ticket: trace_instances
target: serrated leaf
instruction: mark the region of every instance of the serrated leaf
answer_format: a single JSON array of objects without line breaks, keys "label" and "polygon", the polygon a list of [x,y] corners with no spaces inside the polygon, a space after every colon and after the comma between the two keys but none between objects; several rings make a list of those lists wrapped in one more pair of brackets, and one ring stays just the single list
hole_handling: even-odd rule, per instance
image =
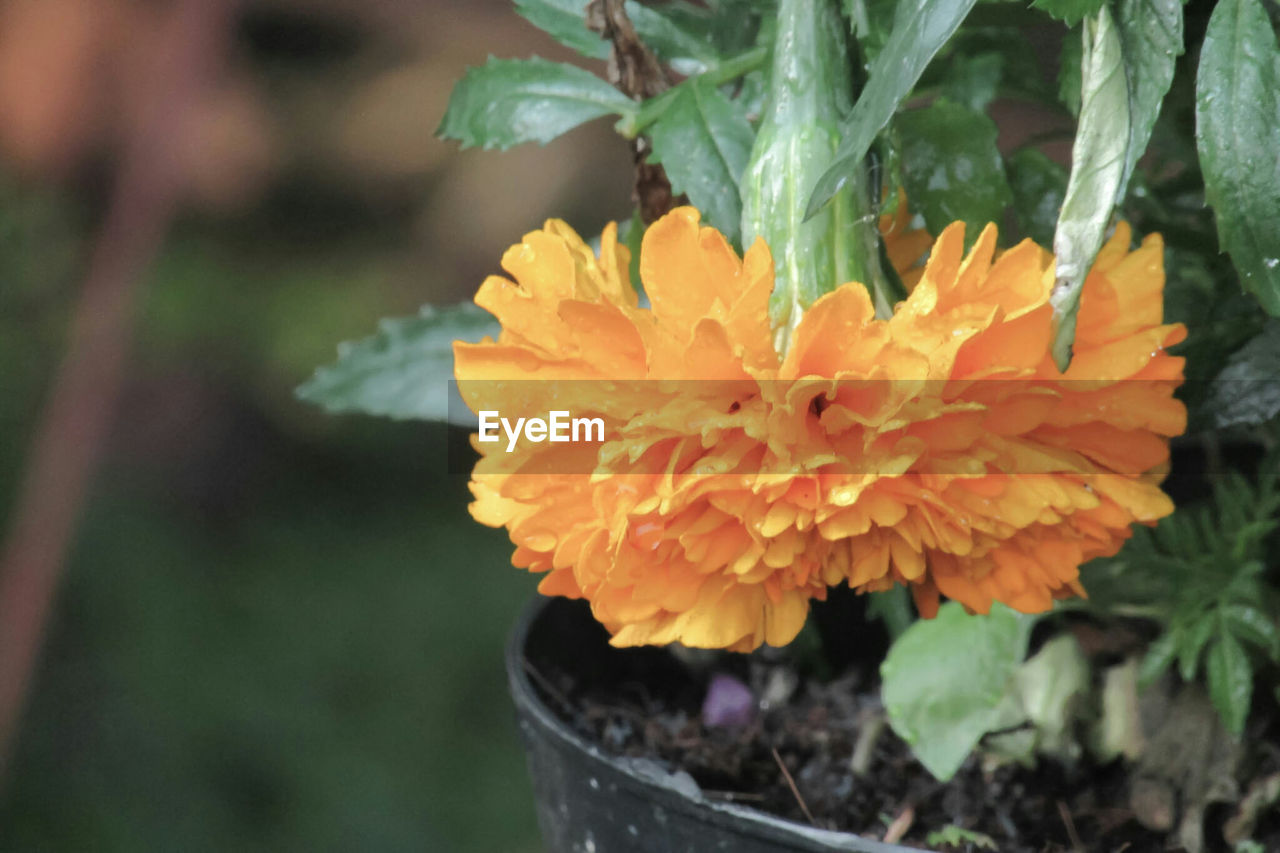
[{"label": "serrated leaf", "polygon": [[950,0],[946,3],[927,0],[905,0],[897,8],[891,35],[869,69],[868,81],[842,130],[842,141],[830,165],[814,187],[807,206],[806,217],[811,217],[844,186],[849,182],[854,171],[862,168],[862,163],[875,137],[891,120],[898,107],[913,88],[929,62],[957,29],[976,0]]},{"label": "serrated leaf", "polygon": [[336,363],[317,369],[312,377],[295,391],[300,399],[322,406],[331,413],[355,412],[401,419],[450,420],[449,399],[454,365],[452,344],[456,340],[474,342],[499,333],[499,326],[491,315],[471,303],[442,308],[424,307],[417,317],[384,319],[376,334],[362,340],[340,344]]},{"label": "serrated leaf", "polygon": [[1123,53],[1127,87],[1129,92],[1130,129],[1125,168],[1116,196],[1117,205],[1122,201],[1130,178],[1138,160],[1146,150],[1163,101],[1172,83],[1177,58],[1183,51],[1183,0],[1117,0],[1115,21]]},{"label": "serrated leaf", "polygon": [[1080,116],[1072,154],[1072,168],[1054,240],[1054,249],[1057,260],[1056,279],[1051,296],[1055,335],[1050,350],[1059,369],[1065,371],[1070,360],[1082,284],[1102,244],[1125,167],[1130,131],[1130,114],[1121,43],[1110,14],[1104,6],[1083,28],[1082,96]]},{"label": "serrated leaf", "polygon": [[1017,152],[1007,162],[1015,212],[1025,234],[1041,245],[1051,244],[1065,193],[1068,176],[1066,169],[1039,150],[1027,148]]},{"label": "serrated leaf", "polygon": [[599,34],[588,29],[586,23],[586,10],[589,0],[515,0],[516,11],[524,18],[562,44],[590,58],[604,59],[609,56],[610,46]]},{"label": "serrated leaf", "polygon": [[1228,731],[1237,736],[1242,735],[1249,710],[1252,696],[1253,676],[1252,669],[1245,650],[1231,634],[1223,634],[1208,651],[1207,672],[1210,697]]},{"label": "serrated leaf", "polygon": [[1270,315],[1280,315],[1280,167],[1280,51],[1267,13],[1259,0],[1221,0],[1213,10],[1202,47],[1196,85],[1196,137],[1208,200],[1214,211],[1221,248],[1229,253],[1246,290],[1255,295]]},{"label": "serrated leaf", "polygon": [[1073,27],[1089,16],[1094,15],[1101,9],[1106,0],[1033,0],[1031,5],[1045,12],[1051,16]]},{"label": "serrated leaf", "polygon": [[678,93],[660,117],[648,130],[653,148],[650,160],[663,164],[674,192],[686,194],[707,220],[735,244],[739,241],[742,211],[739,184],[755,136],[741,108],[705,80],[694,78],[677,87]]},{"label": "serrated leaf", "polygon": [[969,615],[959,603],[949,602],[943,605],[934,619],[918,620],[893,644],[881,668],[883,701],[893,730],[909,744],[917,758],[941,781],[951,778],[974,747],[998,720],[1000,704],[1015,686],[1018,668],[1025,655],[1033,619],[996,604],[988,615]]},{"label": "serrated leaf", "polygon": [[940,99],[928,107],[904,113],[895,120],[895,134],[900,152],[904,182],[913,210],[922,214],[930,232],[937,235],[951,222],[962,220],[966,222],[966,241],[971,243],[988,222],[999,222],[1012,198],[997,145],[996,124],[986,115],[959,104]]},{"label": "serrated leaf", "polygon": [[1265,423],[1280,414],[1280,320],[1269,321],[1261,332],[1229,358],[1228,363],[1211,385],[1204,408],[1219,428],[1242,425],[1253,425]]},{"label": "serrated leaf", "polygon": [[456,140],[467,146],[504,149],[526,142],[545,143],[587,121],[611,114],[634,120],[638,105],[602,79],[580,68],[535,57],[527,60],[490,59],[484,66],[468,69],[464,77],[455,87],[437,133],[442,137]]}]

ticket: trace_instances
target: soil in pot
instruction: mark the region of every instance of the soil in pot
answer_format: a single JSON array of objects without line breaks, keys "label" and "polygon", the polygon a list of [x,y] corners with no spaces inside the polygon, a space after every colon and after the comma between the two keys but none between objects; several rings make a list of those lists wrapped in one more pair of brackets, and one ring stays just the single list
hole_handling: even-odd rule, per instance
[{"label": "soil in pot", "polygon": [[[975,834],[951,849],[983,849],[974,839],[986,836],[1001,853],[1051,853],[1055,851],[1153,851],[1177,848],[1139,822],[1131,805],[1130,767],[1121,761],[1069,768],[1044,759],[1033,769],[1007,765],[991,769],[973,755],[950,782],[939,783],[914,759],[908,746],[883,722],[876,668],[887,642],[877,625],[860,614],[861,600],[838,594],[813,620],[820,626],[860,626],[856,635],[842,629],[845,644],[825,643],[835,657],[795,646],[779,654],[674,653],[664,649],[613,649],[583,602],[554,601],[557,640],[530,651],[526,666],[545,702],[567,725],[611,755],[646,758],[691,775],[707,799],[736,803],[800,823],[926,849],[940,849],[937,833],[953,826]],[[743,726],[706,726],[702,712],[709,682],[717,674],[729,674],[750,685],[761,707]],[[1280,724],[1265,719],[1251,728],[1245,761],[1249,779],[1280,772]],[[1205,821],[1206,850],[1227,849],[1220,829],[1235,807],[1210,808]],[[1266,850],[1280,850],[1280,820],[1273,809],[1254,834]],[[1134,642],[1134,638],[1093,637],[1094,654],[1114,654],[1108,644]]]}]

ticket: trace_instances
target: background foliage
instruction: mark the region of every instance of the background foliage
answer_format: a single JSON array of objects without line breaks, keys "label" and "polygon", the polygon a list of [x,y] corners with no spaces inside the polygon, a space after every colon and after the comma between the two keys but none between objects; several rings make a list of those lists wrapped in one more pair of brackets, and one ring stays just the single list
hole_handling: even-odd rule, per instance
[{"label": "background foliage", "polygon": [[[531,581],[507,570],[505,537],[467,522],[463,483],[443,475],[445,427],[324,419],[288,396],[339,339],[368,335],[383,314],[404,314],[306,387],[329,407],[419,418],[438,415],[437,403],[396,393],[425,363],[398,347],[438,354],[457,314],[414,312],[465,300],[509,243],[553,212],[590,234],[606,219],[629,220],[632,246],[642,229],[627,199],[631,156],[604,119],[626,138],[647,137],[675,187],[731,236],[741,233],[741,181],[761,114],[772,7],[766,2],[627,4],[639,35],[673,71],[670,89],[641,104],[602,80],[607,46],[583,26],[578,0],[531,0],[482,2],[360,3],[353,0],[247,0],[232,35],[226,84],[205,110],[180,217],[148,278],[139,338],[110,453],[75,550],[0,811],[0,847],[8,849],[533,849],[532,810],[501,680],[500,642]],[[840,126],[840,145],[813,210],[863,168],[889,211],[904,187],[931,230],[950,218],[999,221],[1006,246],[1024,235],[1067,251],[1080,274],[1115,202],[1141,233],[1160,230],[1168,243],[1167,315],[1190,326],[1187,397],[1195,429],[1250,427],[1275,416],[1276,332],[1257,305],[1277,312],[1278,270],[1277,50],[1268,8],[1258,0],[1039,0],[1035,3],[844,0],[864,95]],[[134,103],[127,58],[146,49],[150,4],[125,0],[48,0],[5,6],[0,26],[0,152],[0,358],[0,505],[7,514],[38,409],[66,337],[66,321]],[[1223,716],[1238,730],[1255,670],[1275,654],[1275,638],[1246,610],[1270,557],[1274,487],[1231,479],[1210,506],[1180,514],[1119,559],[1164,570],[1187,547],[1214,555],[1226,591],[1205,611],[1153,595],[1143,601],[1169,629],[1151,660],[1208,680]],[[498,157],[432,140],[438,130],[470,147],[513,149]],[[1073,174],[1069,149],[1079,127],[1086,156]]]}]

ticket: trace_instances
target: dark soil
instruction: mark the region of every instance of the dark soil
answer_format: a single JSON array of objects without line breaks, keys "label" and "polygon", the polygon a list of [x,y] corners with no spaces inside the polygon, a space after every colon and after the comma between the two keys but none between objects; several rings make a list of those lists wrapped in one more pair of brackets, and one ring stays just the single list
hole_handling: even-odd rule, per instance
[{"label": "dark soil", "polygon": [[[676,654],[664,649],[607,649],[603,632],[591,622],[597,637],[575,639],[562,649],[534,650],[527,665],[549,704],[576,731],[614,754],[655,759],[672,769],[688,771],[708,797],[735,802],[799,822],[928,849],[928,835],[951,825],[990,836],[1001,853],[1054,853],[1058,851],[1155,851],[1180,849],[1138,823],[1128,804],[1128,769],[1122,761],[1069,768],[1044,759],[1033,769],[1007,765],[988,768],[973,756],[947,784],[935,781],[887,725],[873,739],[864,773],[855,776],[850,764],[861,737],[882,718],[874,666],[847,660],[834,672],[815,637],[774,656],[695,652]],[[701,709],[710,676],[717,672],[731,673],[750,685],[764,708],[741,728],[711,728],[703,724]],[[1246,747],[1246,780],[1280,770],[1280,731],[1271,723],[1263,741]],[[1219,827],[1235,809],[1224,806],[1210,808],[1205,821],[1209,850],[1228,850]],[[1267,851],[1280,851],[1280,822],[1274,810],[1255,835]],[[884,638],[863,636],[864,661],[879,661]],[[947,849],[981,849],[970,845]]]}]

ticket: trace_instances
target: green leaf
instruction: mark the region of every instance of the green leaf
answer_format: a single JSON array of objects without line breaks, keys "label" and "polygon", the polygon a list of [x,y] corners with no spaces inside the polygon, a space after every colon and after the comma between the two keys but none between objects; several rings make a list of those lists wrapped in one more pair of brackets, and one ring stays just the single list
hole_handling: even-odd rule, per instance
[{"label": "green leaf", "polygon": [[978,832],[965,829],[955,825],[947,825],[943,829],[928,833],[925,843],[931,847],[946,846],[969,849],[999,850],[996,842],[988,835]]},{"label": "green leaf", "polygon": [[[715,20],[710,16],[703,14],[698,22],[703,25],[696,31],[685,27],[664,13],[665,7],[655,8],[628,1],[626,9],[641,41],[661,59],[669,63],[679,73],[688,75],[700,73],[717,64],[721,57],[708,35],[714,31]],[[691,23],[695,20],[689,15],[684,15],[685,22]],[[669,7],[681,7],[685,4],[668,4]],[[689,6],[690,10],[703,11]]]},{"label": "green leaf", "polygon": [[629,275],[632,286],[639,293],[644,293],[640,275],[640,268],[639,264],[643,235],[646,229],[639,209],[635,208],[631,217],[620,229],[620,237],[630,252]]},{"label": "green leaf", "polygon": [[1016,684],[1017,670],[1026,653],[1031,628],[1035,620],[997,604],[986,616],[968,615],[959,603],[944,603],[935,618],[918,620],[893,644],[881,668],[883,701],[893,730],[911,746],[917,758],[941,781],[951,778],[977,743],[997,723],[999,706]]},{"label": "green leaf", "polygon": [[633,121],[639,106],[602,79],[580,68],[535,57],[527,60],[490,59],[484,66],[469,69],[454,89],[437,134],[442,137],[460,141],[464,146],[505,149],[526,142],[545,143],[587,121],[609,114],[617,114]]},{"label": "green leaf", "polygon": [[895,123],[895,133],[900,151],[905,188],[913,209],[922,214],[929,230],[936,236],[952,221],[963,220],[966,224],[966,242],[971,243],[988,222],[999,222],[1012,197],[998,149],[996,125],[987,115],[941,98],[928,107],[899,115]]},{"label": "green leaf", "polygon": [[1166,631],[1157,638],[1150,646],[1141,664],[1138,674],[1138,682],[1140,686],[1146,687],[1156,682],[1166,672],[1177,656],[1178,648],[1178,637],[1171,631]]},{"label": "green leaf", "polygon": [[1069,26],[1073,27],[1089,16],[1094,15],[1101,9],[1106,0],[1033,0],[1031,5],[1064,22]]},{"label": "green leaf", "polygon": [[956,57],[943,83],[943,97],[977,111],[982,111],[994,98],[1004,75],[1005,59],[1000,53],[989,52],[975,55],[963,54]]},{"label": "green leaf", "polygon": [[1081,108],[1082,68],[1083,51],[1081,39],[1070,34],[1063,40],[1058,79],[1058,91],[1059,99],[1073,115],[1078,116]]},{"label": "green leaf", "polygon": [[951,0],[947,2],[931,2],[927,0],[906,0],[898,6],[891,35],[869,70],[869,79],[842,131],[842,141],[833,158],[832,163],[813,188],[806,212],[806,218],[811,217],[862,169],[862,162],[876,136],[891,120],[898,107],[913,88],[929,62],[956,30],[974,4],[974,0]]},{"label": "green leaf", "polygon": [[1127,86],[1129,93],[1130,129],[1125,168],[1116,196],[1117,205],[1122,201],[1130,178],[1138,160],[1146,150],[1163,101],[1172,83],[1177,58],[1183,51],[1183,0],[1117,0],[1115,19],[1123,53]]},{"label": "green leaf", "polygon": [[300,399],[322,406],[331,413],[356,412],[402,419],[448,420],[450,416],[449,397],[453,375],[453,341],[460,340],[471,342],[499,334],[498,324],[489,314],[471,303],[442,308],[424,307],[418,317],[383,319],[375,336],[339,345],[337,362],[321,368],[295,392]]},{"label": "green leaf", "polygon": [[610,46],[599,34],[586,27],[586,10],[589,0],[515,0],[516,11],[527,20],[562,44],[590,58],[605,59],[609,56]]},{"label": "green leaf", "polygon": [[1204,408],[1209,412],[1215,425],[1219,428],[1242,425],[1253,425],[1265,423],[1280,414],[1280,320],[1271,319],[1260,333],[1230,357],[1228,363],[1211,385]]},{"label": "green leaf", "polygon": [[1217,613],[1209,612],[1200,615],[1189,628],[1179,634],[1178,655],[1179,673],[1184,681],[1193,681],[1197,671],[1201,653],[1210,640],[1219,624]]},{"label": "green leaf", "polygon": [[895,640],[903,634],[915,620],[915,614],[910,603],[910,594],[904,586],[896,585],[886,590],[868,594],[867,616],[880,620],[885,626],[891,639]]},{"label": "green leaf", "polygon": [[1036,753],[1052,756],[1069,765],[1079,756],[1080,748],[1075,729],[1086,699],[1091,694],[1093,672],[1075,637],[1068,632],[1047,640],[1034,656],[1019,667],[1016,678],[1021,707],[1033,725],[1034,745]]},{"label": "green leaf", "polygon": [[1208,200],[1215,213],[1221,249],[1229,253],[1246,290],[1254,294],[1271,316],[1280,315],[1280,178],[1280,54],[1267,12],[1258,0],[1221,0],[1212,12],[1201,52],[1196,85],[1196,136]]},{"label": "green leaf", "polygon": [[1274,618],[1259,608],[1248,604],[1231,604],[1224,609],[1224,616],[1229,627],[1233,633],[1257,646],[1273,659],[1280,657],[1280,631]]},{"label": "green leaf", "polygon": [[858,42],[864,63],[868,65],[875,60],[889,39],[895,18],[896,0],[844,0],[845,13],[851,24],[852,31]]},{"label": "green leaf", "polygon": [[1008,161],[1014,209],[1025,234],[1042,246],[1050,246],[1065,194],[1068,176],[1066,169],[1039,150],[1028,148],[1017,151]]},{"label": "green leaf", "polygon": [[1253,684],[1253,673],[1245,650],[1230,633],[1222,635],[1209,651],[1207,669],[1210,698],[1229,732],[1237,736],[1242,735],[1250,707]]},{"label": "green leaf", "polygon": [[1055,335],[1050,349],[1059,369],[1065,371],[1070,361],[1081,288],[1103,240],[1125,167],[1130,136],[1130,112],[1120,37],[1105,6],[1083,26],[1082,105],[1072,155],[1072,168],[1054,240],[1054,250],[1057,258],[1056,279],[1051,296]]},{"label": "green leaf", "polygon": [[[678,9],[685,10],[685,4],[669,4],[670,9],[655,9],[633,1],[625,3],[625,9],[641,41],[661,59],[670,63],[684,74],[698,73],[714,64],[719,57],[716,49],[707,36],[713,29],[711,16],[698,7],[688,6],[688,10],[700,14],[702,26],[695,30],[681,24],[699,20],[686,13],[679,22],[668,13]],[[516,0],[517,12],[559,42],[590,58],[605,59],[610,55],[610,44],[586,26],[587,0]]]},{"label": "green leaf", "polygon": [[687,30],[709,39],[715,44],[721,54],[727,56],[743,51],[756,44],[771,43],[770,39],[759,39],[763,29],[762,24],[771,25],[776,13],[777,0],[705,0],[706,11],[688,2],[676,4],[668,3],[660,7],[663,13]]},{"label": "green leaf", "polygon": [[739,184],[755,136],[744,113],[716,87],[699,78],[694,78],[678,87],[679,93],[656,122],[648,130],[653,148],[650,161],[662,163],[675,193],[686,193],[705,218],[735,244],[739,242],[742,211]]}]

